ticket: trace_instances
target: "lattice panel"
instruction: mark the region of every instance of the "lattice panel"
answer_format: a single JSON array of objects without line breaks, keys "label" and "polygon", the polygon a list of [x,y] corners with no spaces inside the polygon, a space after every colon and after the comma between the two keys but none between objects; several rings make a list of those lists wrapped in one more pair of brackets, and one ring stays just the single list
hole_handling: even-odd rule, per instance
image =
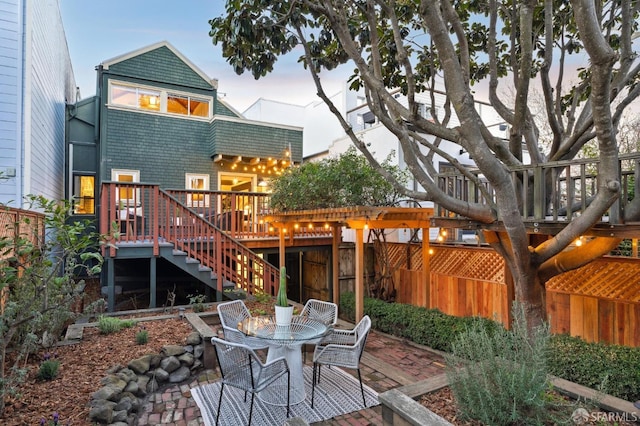
[{"label": "lattice panel", "polygon": [[[384,246],[380,245],[381,246],[376,245],[376,251],[386,246],[388,253],[390,263],[392,269],[401,268],[420,270],[422,269],[422,253],[421,244],[409,243],[405,244],[399,243],[388,243]],[[410,255],[411,262],[407,264],[407,256],[408,252]]]},{"label": "lattice panel", "polygon": [[576,270],[564,273],[551,279],[546,286],[547,290],[553,290],[562,292],[635,302],[640,302],[640,262],[623,259],[603,258],[594,261]]},{"label": "lattice panel", "polygon": [[[32,243],[37,244],[38,238],[42,238],[42,234],[44,229],[44,216],[41,214],[18,209],[0,209],[0,238],[13,238],[19,235],[30,239]],[[11,253],[6,253],[6,258]],[[16,233],[16,223],[18,228]],[[30,220],[25,221],[26,217]]]},{"label": "lattice panel", "polygon": [[[430,258],[430,264],[431,272],[453,276],[501,283],[505,283],[505,267],[503,259],[491,249],[463,249],[454,247],[432,246],[433,252]],[[408,249],[406,244],[392,243],[386,244],[390,261],[393,268],[407,268],[407,254],[411,257],[410,269],[419,270],[423,269],[422,260],[422,248],[420,244],[410,244]]]},{"label": "lattice panel", "polygon": [[505,267],[503,259],[496,253],[492,250],[484,249],[467,249],[439,247],[434,247],[434,252],[430,259],[431,272],[453,276],[501,283],[505,283]]}]

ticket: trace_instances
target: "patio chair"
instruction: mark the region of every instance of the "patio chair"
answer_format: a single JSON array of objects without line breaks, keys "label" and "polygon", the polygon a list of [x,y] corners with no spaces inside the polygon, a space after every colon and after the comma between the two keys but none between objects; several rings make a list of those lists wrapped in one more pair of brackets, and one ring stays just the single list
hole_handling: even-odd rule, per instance
[{"label": "patio chair", "polygon": [[228,302],[220,303],[217,308],[224,335],[225,340],[246,345],[255,350],[268,349],[268,344],[263,340],[258,338],[247,336],[238,329],[238,323],[252,316],[250,312],[242,300],[235,300]]},{"label": "patio chair", "polygon": [[287,419],[290,413],[290,372],[286,359],[282,357],[277,358],[263,364],[254,351],[246,345],[230,342],[214,337],[210,340],[215,347],[216,354],[221,375],[221,386],[216,419],[216,426],[219,422],[224,386],[227,385],[244,390],[244,402],[246,402],[247,391],[251,393],[251,402],[249,416],[249,426],[251,423],[253,405],[255,394],[263,390],[286,374],[287,380]]},{"label": "patio chair", "polygon": [[371,327],[371,321],[369,316],[364,316],[358,324],[351,330],[334,329],[317,344],[314,352],[313,363],[312,394],[311,406],[313,409],[315,388],[320,382],[320,374],[322,365],[334,366],[353,369],[357,370],[364,405],[366,408],[366,403],[359,365],[364,349],[367,337]]},{"label": "patio chair", "polygon": [[[299,316],[305,316],[311,319],[317,320],[327,325],[333,326],[336,324],[338,317],[338,308],[337,304],[331,302],[327,302],[315,299],[308,299],[303,308]],[[322,339],[320,338],[308,341],[305,345],[315,345]],[[304,350],[304,360],[306,363],[306,350]]]}]

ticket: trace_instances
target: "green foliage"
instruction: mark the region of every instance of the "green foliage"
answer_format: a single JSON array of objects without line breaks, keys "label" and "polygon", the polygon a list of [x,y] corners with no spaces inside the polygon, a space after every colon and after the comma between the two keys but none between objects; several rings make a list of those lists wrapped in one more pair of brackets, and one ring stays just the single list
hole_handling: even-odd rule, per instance
[{"label": "green foliage", "polygon": [[115,333],[119,331],[124,328],[129,328],[133,327],[136,323],[136,321],[131,319],[124,320],[116,317],[101,315],[98,319],[98,327],[102,335],[103,334],[110,334]]},{"label": "green foliage", "polygon": [[193,312],[203,312],[205,309],[204,303],[206,302],[206,295],[197,293],[193,294],[189,294],[187,297],[189,301],[189,305],[190,305]]},{"label": "green foliage", "polygon": [[[299,167],[287,169],[282,175],[272,181],[271,206],[278,211],[355,206],[372,206],[391,205],[401,197],[391,183],[376,171],[368,162],[364,156],[357,154],[356,149],[352,146],[348,151],[336,158],[330,158],[317,162],[304,163]],[[392,164],[393,153],[382,163],[383,167],[403,183],[407,183],[407,175]]]},{"label": "green foliage", "polygon": [[137,345],[143,345],[148,343],[148,331],[144,329],[137,332],[135,337]]},{"label": "green foliage", "polygon": [[563,335],[553,335],[550,341],[548,359],[549,372],[554,375],[629,401],[640,400],[640,348],[587,342],[579,338]]},{"label": "green foliage", "polygon": [[551,412],[548,405],[551,401],[545,395],[550,386],[545,361],[545,353],[549,336],[548,326],[540,327],[531,332],[527,329],[524,310],[514,306],[514,319],[512,331],[501,328],[490,334],[481,324],[475,323],[457,336],[452,344],[452,352],[445,357],[447,365],[446,371],[452,391],[464,418],[478,420],[485,424],[495,425],[526,424],[545,424]]},{"label": "green foliage", "polygon": [[242,289],[238,288],[234,288],[232,289],[225,289],[224,292],[230,299],[246,299],[247,297],[247,292]]},{"label": "green foliage", "polygon": [[98,274],[102,265],[102,258],[98,251],[99,245],[105,238],[94,231],[90,220],[69,221],[70,204],[66,202],[51,201],[41,196],[27,196],[27,210],[42,212],[44,216],[43,222],[28,216],[18,222],[8,224],[5,229],[0,230],[0,289],[6,291],[7,298],[0,321],[0,347],[3,363],[0,392],[0,416],[4,408],[4,396],[13,393],[13,387],[24,376],[19,368],[8,366],[4,355],[9,347],[19,355],[15,359],[16,365],[41,342],[51,344],[60,337],[64,329],[76,315],[70,307],[80,297],[83,283],[80,276]]},{"label": "green foliage", "polygon": [[[364,313],[370,316],[373,328],[399,337],[406,338],[414,342],[425,345],[437,350],[450,351],[452,340],[472,324],[479,323],[490,334],[501,326],[495,322],[484,318],[461,318],[447,315],[436,309],[428,309],[407,304],[391,303],[374,298],[364,297]],[[355,298],[353,293],[346,293],[341,295],[340,302],[340,312],[347,318],[354,320],[355,316]]]},{"label": "green foliage", "polygon": [[259,303],[266,303],[270,302],[272,298],[269,294],[264,292],[265,291],[257,291],[254,295],[255,300]]},{"label": "green foliage", "polygon": [[276,298],[276,305],[282,307],[288,307],[289,305],[287,296],[286,267],[282,266],[280,270],[280,281],[278,291]]},{"label": "green foliage", "polygon": [[48,359],[43,361],[40,365],[39,370],[37,374],[37,380],[48,381],[52,380],[57,377],[60,364],[60,360]]},{"label": "green foliage", "polygon": [[[550,338],[546,355],[548,373],[588,387],[600,390],[608,394],[630,401],[640,400],[640,348],[586,342],[581,339],[564,335],[555,335]],[[364,314],[369,315],[374,329],[446,352],[452,352],[452,346],[460,334],[469,330],[484,334],[490,339],[495,334],[505,333],[501,324],[484,318],[458,317],[445,314],[438,310],[397,303],[390,303],[377,299],[364,297]],[[355,294],[351,292],[341,294],[339,308],[341,316],[352,321],[355,319]]]}]

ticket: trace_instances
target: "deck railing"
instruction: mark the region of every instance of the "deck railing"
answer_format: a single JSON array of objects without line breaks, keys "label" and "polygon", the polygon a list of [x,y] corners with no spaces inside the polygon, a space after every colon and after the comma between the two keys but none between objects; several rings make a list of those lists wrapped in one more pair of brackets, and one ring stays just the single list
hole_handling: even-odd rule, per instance
[{"label": "deck railing", "polygon": [[[112,234],[113,242],[109,255],[115,257],[117,244],[136,243],[152,244],[155,256],[159,254],[159,242],[173,243],[176,249],[185,252],[190,257],[199,260],[201,265],[210,268],[216,274],[218,291],[222,292],[224,283],[229,282],[250,294],[260,291],[274,295],[279,281],[279,270],[238,241],[234,236],[247,234],[265,235],[263,229],[256,226],[246,227],[245,220],[254,221],[254,217],[244,217],[245,209],[229,210],[242,212],[240,216],[211,208],[220,205],[220,194],[196,194],[210,197],[210,203],[205,202],[206,198],[196,198],[194,192],[172,191],[177,197],[160,189],[157,185],[141,183],[105,182],[101,188],[100,232]],[[230,207],[237,207],[236,200],[231,202]],[[203,202],[194,205],[194,200]]]},{"label": "deck railing", "polygon": [[[535,166],[524,166],[511,169],[511,177],[519,192],[522,217],[526,221],[568,221],[585,210],[597,192],[599,159],[581,159],[577,160],[547,163]],[[478,170],[472,170],[475,180],[461,174],[445,173],[438,175],[438,186],[456,199],[477,203],[491,204],[496,202],[495,191]],[[638,193],[640,182],[640,152],[621,156],[619,161],[620,167],[621,196],[603,217],[603,221],[618,223],[628,200]],[[465,219],[464,217],[441,206],[435,205],[435,217],[452,219]]]}]

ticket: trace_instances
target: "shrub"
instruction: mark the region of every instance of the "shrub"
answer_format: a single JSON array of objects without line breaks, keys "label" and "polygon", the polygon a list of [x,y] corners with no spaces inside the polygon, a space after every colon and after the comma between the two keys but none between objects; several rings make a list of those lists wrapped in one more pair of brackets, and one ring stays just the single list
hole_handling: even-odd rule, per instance
[{"label": "shrub", "polygon": [[190,305],[193,312],[201,312],[205,311],[204,302],[206,302],[206,296],[207,295],[195,293],[197,294],[190,294],[186,297],[189,299],[189,305]]},{"label": "shrub", "polygon": [[268,303],[272,301],[272,297],[267,293],[263,291],[257,291],[254,296],[257,303]]},{"label": "shrub", "polygon": [[52,380],[57,377],[60,364],[60,360],[48,359],[43,361],[40,365],[39,370],[37,374],[37,380],[48,381]]},{"label": "shrub", "polygon": [[563,378],[629,401],[635,401],[640,399],[640,348],[635,348],[618,345],[610,345],[602,343],[589,343],[577,337],[563,335],[554,335],[550,340],[549,349],[547,356],[550,374],[556,375]]},{"label": "shrub", "polygon": [[136,336],[136,343],[139,345],[143,345],[148,343],[148,331],[143,329],[143,330],[137,332],[135,338]]},{"label": "shrub", "polygon": [[113,317],[103,315],[98,318],[98,328],[102,334],[109,334],[117,332],[124,328],[130,328],[135,325],[136,321],[131,319],[124,320],[114,317]]},{"label": "shrub", "polygon": [[531,331],[527,329],[524,310],[514,304],[514,320],[512,330],[500,329],[491,334],[479,323],[472,323],[470,328],[459,334],[452,344],[452,353],[445,356],[447,366],[446,370],[452,392],[464,417],[481,421],[485,424],[498,425],[521,424],[542,424],[549,419],[550,412],[548,404],[552,401],[545,396],[550,386],[544,357],[549,337],[549,326],[543,326]]}]

